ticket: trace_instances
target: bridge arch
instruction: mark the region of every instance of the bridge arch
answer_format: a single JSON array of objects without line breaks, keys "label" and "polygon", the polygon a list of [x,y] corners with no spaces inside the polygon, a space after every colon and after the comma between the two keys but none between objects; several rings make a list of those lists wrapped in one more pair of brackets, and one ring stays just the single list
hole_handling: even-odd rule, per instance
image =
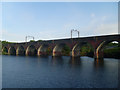
[{"label": "bridge arch", "polygon": [[3,47],[2,52],[4,54],[8,54],[8,50],[7,47]]},{"label": "bridge arch", "polygon": [[37,55],[40,56],[44,56],[48,55],[47,51],[49,46],[47,44],[43,44],[38,48]]},{"label": "bridge arch", "polygon": [[34,45],[31,45],[27,47],[26,51],[26,55],[29,56],[33,56],[37,55],[37,51]]},{"label": "bridge arch", "polygon": [[25,55],[25,50],[23,46],[21,45],[22,46],[18,46],[16,51],[16,55]]},{"label": "bridge arch", "polygon": [[72,57],[80,57],[80,44],[79,43],[75,45],[72,50]]},{"label": "bridge arch", "polygon": [[8,50],[8,54],[11,55],[16,55],[16,50],[12,45]]},{"label": "bridge arch", "polygon": [[[67,45],[68,49],[69,47],[67,44],[63,43],[59,44],[58,44],[54,47],[53,52],[53,56],[61,56],[62,55],[64,51],[63,50]],[[69,51],[68,53],[70,53]]]},{"label": "bridge arch", "polygon": [[88,46],[88,45],[93,49],[92,45],[88,42],[79,42],[81,43],[77,43],[72,49],[72,57],[80,57],[81,55],[82,47],[84,46]]},{"label": "bridge arch", "polygon": [[[101,43],[100,44],[97,48],[94,56],[95,56],[95,58],[99,59],[103,59],[104,57],[104,52],[105,46],[112,42],[116,41],[117,42],[120,44],[120,41],[116,40],[111,40],[109,41],[104,41]],[[120,47],[119,45],[118,47]]]},{"label": "bridge arch", "polygon": [[80,55],[82,56],[86,56],[93,57],[94,55],[94,47],[90,44],[92,43],[86,42],[84,42],[84,43],[79,46],[81,46],[80,51],[81,52]]}]

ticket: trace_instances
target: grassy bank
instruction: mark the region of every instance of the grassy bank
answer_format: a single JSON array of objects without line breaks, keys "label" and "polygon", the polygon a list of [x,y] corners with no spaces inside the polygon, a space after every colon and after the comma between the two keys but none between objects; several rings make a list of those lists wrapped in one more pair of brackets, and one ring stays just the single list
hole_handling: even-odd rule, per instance
[{"label": "grassy bank", "polygon": [[4,52],[2,52],[2,55],[8,55],[8,53]]},{"label": "grassy bank", "polygon": [[108,49],[104,49],[104,57],[109,58],[120,58],[120,47],[116,47],[114,48]]}]

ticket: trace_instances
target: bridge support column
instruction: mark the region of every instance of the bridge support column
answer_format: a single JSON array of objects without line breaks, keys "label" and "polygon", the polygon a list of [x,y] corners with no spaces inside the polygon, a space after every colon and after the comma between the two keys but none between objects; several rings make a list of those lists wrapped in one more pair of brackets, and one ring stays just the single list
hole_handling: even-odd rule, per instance
[{"label": "bridge support column", "polygon": [[16,51],[16,55],[25,55],[25,51],[23,46],[19,46]]},{"label": "bridge support column", "polygon": [[95,47],[94,52],[94,58],[97,59],[103,59],[104,58],[103,54],[104,52],[103,51],[103,47],[105,43],[105,41],[104,41],[100,43]]},{"label": "bridge support column", "polygon": [[104,58],[103,55],[103,51],[95,51],[94,54],[94,58],[97,59],[103,59]]},{"label": "bridge support column", "polygon": [[80,57],[80,52],[81,51],[76,50],[72,51],[72,57]]},{"label": "bridge support column", "polygon": [[62,56],[62,50],[64,46],[64,44],[59,44],[55,46],[53,50],[53,56]]},{"label": "bridge support column", "polygon": [[40,56],[47,56],[48,54],[47,53],[48,45],[41,45],[38,50],[37,55]]},{"label": "bridge support column", "polygon": [[72,57],[80,57],[80,46],[77,44],[73,47],[72,52]]},{"label": "bridge support column", "polygon": [[46,52],[38,51],[38,56],[47,56],[47,53]]},{"label": "bridge support column", "polygon": [[16,55],[16,51],[14,47],[10,47],[8,51],[8,54],[11,55]]},{"label": "bridge support column", "polygon": [[96,39],[98,38],[94,38],[94,40],[88,42],[92,45],[92,46],[94,50],[94,59],[99,59],[97,60],[102,59],[103,59],[103,48],[102,50],[104,43],[105,45],[105,41],[99,40]]},{"label": "bridge support column", "polygon": [[53,56],[62,56],[62,55],[61,51],[53,51]]},{"label": "bridge support column", "polygon": [[26,55],[29,56],[36,56],[37,52],[35,46],[31,45],[32,46],[28,46],[26,50]]}]

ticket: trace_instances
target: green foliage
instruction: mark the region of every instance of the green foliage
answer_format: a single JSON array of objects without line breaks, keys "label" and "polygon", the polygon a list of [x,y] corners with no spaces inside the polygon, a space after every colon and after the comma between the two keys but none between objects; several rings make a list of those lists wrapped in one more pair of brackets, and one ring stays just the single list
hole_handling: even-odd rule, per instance
[{"label": "green foliage", "polygon": [[81,47],[81,56],[93,56],[93,48],[88,44],[87,44]]},{"label": "green foliage", "polygon": [[50,48],[48,48],[46,52],[47,52],[48,55],[51,55],[52,53],[52,49]]},{"label": "green foliage", "polygon": [[5,44],[9,44],[11,42],[6,41],[2,41],[3,46]]},{"label": "green foliage", "polygon": [[30,42],[35,42],[35,40],[30,40]]},{"label": "green foliage", "polygon": [[62,50],[63,55],[69,55],[70,54],[70,50],[69,46],[65,45]]},{"label": "green foliage", "polygon": [[120,47],[113,47],[115,48],[104,49],[104,57],[109,57],[116,58],[120,58]]},{"label": "green foliage", "polygon": [[2,52],[3,55],[8,55],[8,53],[6,52]]},{"label": "green foliage", "polygon": [[110,42],[112,43],[107,44],[107,46],[118,46],[119,44],[120,43],[116,43]]},{"label": "green foliage", "polygon": [[3,48],[3,52],[7,52],[6,53],[8,52],[7,48]]},{"label": "green foliage", "polygon": [[41,42],[43,40],[38,40],[38,42]]}]

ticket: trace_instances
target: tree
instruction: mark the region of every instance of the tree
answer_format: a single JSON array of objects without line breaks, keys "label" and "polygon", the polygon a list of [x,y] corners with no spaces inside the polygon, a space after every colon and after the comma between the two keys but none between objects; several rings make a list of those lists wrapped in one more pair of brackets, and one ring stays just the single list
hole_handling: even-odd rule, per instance
[{"label": "tree", "polygon": [[63,55],[69,55],[70,54],[70,50],[69,46],[66,45],[64,46],[62,51]]},{"label": "tree", "polygon": [[41,42],[43,40],[38,40],[38,42]]},{"label": "tree", "polygon": [[35,42],[35,40],[30,40],[30,42]]}]

